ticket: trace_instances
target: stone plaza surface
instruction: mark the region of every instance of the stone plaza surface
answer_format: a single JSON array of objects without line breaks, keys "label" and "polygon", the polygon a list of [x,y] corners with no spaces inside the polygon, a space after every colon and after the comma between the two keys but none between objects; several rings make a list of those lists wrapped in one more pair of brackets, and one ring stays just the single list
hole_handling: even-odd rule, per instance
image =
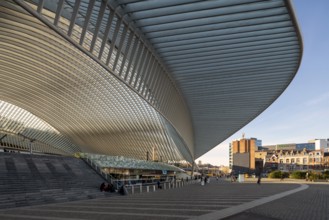
[{"label": "stone plaza surface", "polygon": [[248,220],[252,219],[257,220],[262,220],[266,219],[271,220],[279,219],[286,220],[329,220],[329,184],[317,184],[309,183],[309,188],[303,191],[285,197],[269,203],[264,204],[248,210],[239,214],[226,218],[228,220]]},{"label": "stone plaza surface", "polygon": [[[105,198],[70,202],[17,208],[0,210],[0,219],[44,219],[48,220],[105,219],[138,219],[200,219],[204,220],[211,219],[235,219],[239,220],[252,219],[319,219],[328,219],[329,213],[327,209],[328,205],[329,191],[329,185],[325,184],[310,184],[309,187],[302,182],[282,181],[268,181],[264,179],[261,185],[257,185],[252,179],[243,183],[232,183],[229,181],[221,179],[217,181],[212,178],[210,183],[204,186],[197,184],[188,185],[183,187],[173,189],[161,190],[154,192],[130,195],[126,196],[114,196]],[[287,192],[293,192],[293,194],[286,195]],[[268,199],[273,197],[273,202]],[[295,192],[297,189],[302,191]]]}]

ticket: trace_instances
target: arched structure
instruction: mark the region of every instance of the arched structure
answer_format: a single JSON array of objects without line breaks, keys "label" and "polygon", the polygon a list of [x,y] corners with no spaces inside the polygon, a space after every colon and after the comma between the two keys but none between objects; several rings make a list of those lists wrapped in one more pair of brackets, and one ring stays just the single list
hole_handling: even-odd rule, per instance
[{"label": "arched structure", "polygon": [[[147,152],[153,152],[157,160],[184,160],[192,161],[207,152],[260,114],[285,90],[297,72],[302,57],[302,41],[290,1],[229,0],[207,1],[183,0],[179,1],[95,0],[9,0],[0,2],[0,100],[23,109],[48,124],[62,136],[74,148],[64,148],[68,154],[76,150],[113,155],[121,155],[145,160]],[[57,148],[62,145],[51,142]],[[20,113],[15,116],[23,117]]]}]

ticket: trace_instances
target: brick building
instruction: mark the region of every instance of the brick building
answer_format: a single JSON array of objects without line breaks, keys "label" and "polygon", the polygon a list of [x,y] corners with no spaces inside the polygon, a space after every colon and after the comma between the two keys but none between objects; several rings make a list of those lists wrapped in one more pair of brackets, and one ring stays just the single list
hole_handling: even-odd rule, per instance
[{"label": "brick building", "polygon": [[232,159],[232,168],[235,173],[254,173],[256,168],[255,163],[255,152],[257,149],[257,140],[256,138],[252,138],[248,139],[243,137],[242,139],[233,141],[230,146],[231,146],[230,152]]}]

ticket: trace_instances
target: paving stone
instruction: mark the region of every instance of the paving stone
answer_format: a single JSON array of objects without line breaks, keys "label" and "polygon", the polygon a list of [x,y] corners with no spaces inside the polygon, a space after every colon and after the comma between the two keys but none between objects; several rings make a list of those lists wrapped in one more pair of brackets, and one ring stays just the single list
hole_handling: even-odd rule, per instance
[{"label": "paving stone", "polygon": [[329,212],[328,208],[329,202],[329,190],[328,185],[310,184],[309,188],[299,193],[294,194],[272,202],[259,206],[239,215],[227,219],[232,219],[243,220],[243,215],[255,214],[258,215],[263,216],[263,219],[272,219],[270,218],[285,220],[329,220]]}]

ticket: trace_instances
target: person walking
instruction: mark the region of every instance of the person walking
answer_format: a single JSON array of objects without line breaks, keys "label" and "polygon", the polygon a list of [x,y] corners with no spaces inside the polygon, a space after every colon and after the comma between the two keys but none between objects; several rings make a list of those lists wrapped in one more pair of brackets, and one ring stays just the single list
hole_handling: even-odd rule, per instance
[{"label": "person walking", "polygon": [[260,185],[261,183],[262,169],[263,171],[262,167],[259,168],[258,177],[257,184]]},{"label": "person walking", "polygon": [[257,184],[259,184],[260,186],[261,180],[261,172],[258,176]]},{"label": "person walking", "polygon": [[309,172],[307,172],[306,175],[306,181],[310,180],[309,179]]}]

